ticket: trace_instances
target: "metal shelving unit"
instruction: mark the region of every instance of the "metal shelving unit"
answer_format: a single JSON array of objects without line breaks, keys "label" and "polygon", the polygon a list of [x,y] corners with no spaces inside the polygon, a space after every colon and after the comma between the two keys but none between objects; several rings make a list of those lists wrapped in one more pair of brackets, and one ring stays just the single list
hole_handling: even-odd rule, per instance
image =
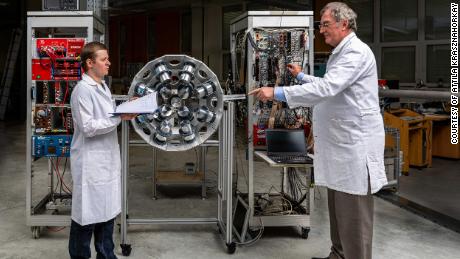
[{"label": "metal shelving unit", "polygon": [[[306,41],[303,66],[306,73],[313,75],[313,62],[314,58],[313,47],[313,41],[314,35],[313,26],[314,24],[312,11],[250,11],[236,18],[231,22],[230,37],[233,81],[238,82],[239,78],[236,76],[239,72],[237,63],[238,61],[236,49],[238,43],[237,34],[252,32],[256,29],[304,29],[307,33],[307,41]],[[248,158],[247,170],[248,174],[248,203],[250,211],[249,227],[258,227],[261,223],[265,226],[309,226],[309,215],[291,215],[259,217],[254,215],[254,156],[253,129],[252,125],[255,121],[256,117],[253,113],[254,103],[254,96],[247,96],[247,114],[248,126],[247,130],[248,148],[247,158]],[[245,42],[245,48],[246,58],[241,58],[240,62],[243,67],[243,62],[247,62],[245,66],[245,79],[246,93],[255,88],[256,84],[253,65],[256,62],[255,51],[251,44]]]},{"label": "metal shelving unit", "polygon": [[[70,216],[67,210],[70,210],[70,202],[63,203],[58,206],[49,202],[55,199],[54,187],[57,181],[55,183],[55,170],[50,157],[42,157],[38,159],[33,156],[33,135],[37,135],[34,122],[34,109],[40,105],[36,106],[36,94],[38,78],[33,79],[32,72],[32,60],[34,56],[36,38],[84,38],[86,42],[91,41],[97,41],[104,42],[105,27],[103,23],[93,15],[92,11],[77,11],[73,12],[69,11],[64,12],[60,11],[47,11],[43,12],[27,12],[27,101],[26,160],[26,213],[27,225],[32,227],[32,233],[34,238],[40,238],[41,227],[46,226],[70,226]],[[63,199],[70,200],[72,195],[66,195],[69,197],[60,197]],[[70,104],[61,104],[60,107],[70,107]],[[41,163],[41,166],[37,163],[42,162],[48,163],[48,167]],[[40,200],[34,203],[38,195]],[[63,209],[65,209],[66,213],[60,213]],[[44,173],[48,176],[42,177]],[[48,180],[40,179],[47,178]]]}]

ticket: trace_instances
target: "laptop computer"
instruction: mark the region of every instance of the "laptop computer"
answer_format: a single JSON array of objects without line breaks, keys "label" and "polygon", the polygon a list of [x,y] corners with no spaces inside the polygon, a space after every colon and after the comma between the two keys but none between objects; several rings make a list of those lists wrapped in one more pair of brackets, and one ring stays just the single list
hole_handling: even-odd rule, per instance
[{"label": "laptop computer", "polygon": [[291,130],[289,129],[267,129],[266,132],[267,152],[267,156],[274,161],[278,163],[287,164],[312,164],[313,160],[307,155],[306,146],[306,142],[304,132],[302,129]]}]

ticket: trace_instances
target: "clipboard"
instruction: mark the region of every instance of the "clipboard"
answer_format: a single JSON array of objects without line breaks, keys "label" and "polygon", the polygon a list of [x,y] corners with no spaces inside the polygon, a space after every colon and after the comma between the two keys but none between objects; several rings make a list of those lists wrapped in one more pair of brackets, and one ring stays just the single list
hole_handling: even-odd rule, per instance
[{"label": "clipboard", "polygon": [[109,113],[113,115],[128,114],[150,114],[154,112],[158,107],[157,101],[157,92],[154,92],[150,94],[139,98],[138,98],[134,100],[125,102],[119,105],[115,108],[115,110],[116,111]]}]

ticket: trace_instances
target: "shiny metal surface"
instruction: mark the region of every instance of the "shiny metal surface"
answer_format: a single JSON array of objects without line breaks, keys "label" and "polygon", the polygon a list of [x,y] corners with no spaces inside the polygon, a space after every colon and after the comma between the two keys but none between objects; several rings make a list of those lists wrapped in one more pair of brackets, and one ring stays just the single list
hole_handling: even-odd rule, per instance
[{"label": "shiny metal surface", "polygon": [[139,115],[131,121],[135,130],[148,144],[165,151],[184,151],[198,146],[210,137],[218,127],[223,111],[223,93],[217,77],[205,64],[200,61],[185,55],[165,55],[146,64],[135,76],[128,93],[129,97],[140,97],[153,92],[157,92],[158,109],[152,114]]}]

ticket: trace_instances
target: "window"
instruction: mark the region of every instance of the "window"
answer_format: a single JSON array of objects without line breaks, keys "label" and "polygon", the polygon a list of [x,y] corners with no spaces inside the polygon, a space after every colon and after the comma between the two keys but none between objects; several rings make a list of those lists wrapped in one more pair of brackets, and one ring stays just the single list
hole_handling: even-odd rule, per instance
[{"label": "window", "polygon": [[357,25],[358,29],[357,34],[358,37],[365,42],[369,43],[373,42],[373,36],[374,38],[373,30],[374,32],[373,25],[373,21],[374,17],[373,13],[374,1],[368,0],[346,0],[345,2],[356,12],[358,17],[357,20]]},{"label": "window", "polygon": [[449,33],[450,23],[450,4],[451,0],[426,0],[425,8],[426,12],[425,17],[425,39],[430,40],[449,39],[450,35]]},{"label": "window", "polygon": [[450,85],[450,50],[449,45],[427,45],[427,83],[435,83],[441,87],[445,86],[445,87]]},{"label": "window", "polygon": [[148,18],[148,59],[151,60],[155,59],[156,44],[155,43],[156,38],[155,35],[156,31],[155,26],[155,17],[152,16]]},{"label": "window", "polygon": [[408,41],[415,41],[418,37],[417,25],[418,21],[417,14],[418,7],[417,0],[408,0],[404,1],[396,0],[381,0],[381,38],[383,42]]},{"label": "window", "polygon": [[127,27],[125,23],[120,22],[119,47],[119,61],[120,66],[119,70],[120,76],[122,76],[126,75],[126,55],[127,35],[127,30],[126,32]]},{"label": "window", "polygon": [[415,47],[387,47],[382,49],[382,70],[381,77],[384,79],[394,79],[398,80],[402,83],[411,83],[415,82]]},{"label": "window", "polygon": [[192,25],[191,14],[190,12],[186,12],[182,14],[181,19],[181,53],[189,55],[191,55],[192,35]]},{"label": "window", "polygon": [[230,42],[230,27],[231,21],[240,15],[244,13],[241,5],[235,5],[223,7],[222,12],[223,17],[222,22],[222,47],[223,51],[222,64],[222,78],[226,79],[229,71],[231,71],[231,65]]},{"label": "window", "polygon": [[222,13],[223,17],[222,22],[222,47],[225,51],[230,49],[230,28],[231,20],[235,19],[235,18],[244,13],[242,10],[242,6],[241,5],[237,5],[235,6],[231,6],[223,7]]}]

